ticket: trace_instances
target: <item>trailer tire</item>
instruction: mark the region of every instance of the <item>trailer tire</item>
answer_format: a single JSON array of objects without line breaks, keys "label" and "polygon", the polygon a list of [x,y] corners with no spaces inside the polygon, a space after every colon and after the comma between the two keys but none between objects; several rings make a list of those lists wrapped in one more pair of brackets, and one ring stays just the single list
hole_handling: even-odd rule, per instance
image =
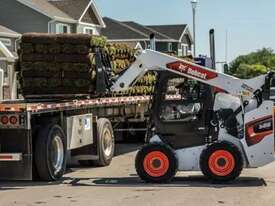
[{"label": "trailer tire", "polygon": [[92,160],[78,160],[79,165],[83,167],[89,167],[94,166],[94,164]]},{"label": "trailer tire", "polygon": [[115,147],[115,143],[114,134],[111,122],[107,119],[103,118],[99,118],[97,122],[97,140],[99,160],[93,160],[92,163],[96,166],[106,166],[110,165],[111,162],[114,155]]},{"label": "trailer tire", "polygon": [[152,144],[145,145],[137,154],[135,161],[135,165],[136,171],[140,178],[146,182],[153,183],[165,183],[170,182],[175,175],[178,169],[178,162],[174,152],[169,146],[163,144],[155,143],[150,143]]},{"label": "trailer tire", "polygon": [[41,128],[36,139],[35,146],[34,155],[34,159],[40,180],[47,181],[54,181],[58,180],[62,177],[65,172],[66,168],[66,150],[67,146],[66,137],[61,127],[55,124],[51,124]]},{"label": "trailer tire", "polygon": [[209,146],[201,153],[200,162],[200,167],[203,174],[210,179],[218,183],[228,182],[236,179],[240,175],[243,168],[243,160],[242,155],[238,148],[233,144],[229,142],[222,142],[218,143],[215,143]]}]

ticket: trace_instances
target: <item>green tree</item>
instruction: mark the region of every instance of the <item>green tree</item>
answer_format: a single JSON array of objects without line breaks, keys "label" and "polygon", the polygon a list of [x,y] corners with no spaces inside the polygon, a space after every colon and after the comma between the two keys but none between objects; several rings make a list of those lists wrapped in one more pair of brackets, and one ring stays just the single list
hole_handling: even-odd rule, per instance
[{"label": "green tree", "polygon": [[252,65],[246,64],[240,64],[236,73],[235,74],[238,78],[245,79],[253,78],[254,77],[259,75],[264,74],[268,72],[268,68],[263,65],[256,64]]},{"label": "green tree", "polygon": [[229,70],[229,73],[240,78],[244,78],[245,79],[254,77],[267,72],[271,69],[275,69],[275,54],[274,54],[272,49],[268,48],[264,48],[262,49],[251,53],[247,55],[243,55],[238,57],[233,61],[231,62]]}]

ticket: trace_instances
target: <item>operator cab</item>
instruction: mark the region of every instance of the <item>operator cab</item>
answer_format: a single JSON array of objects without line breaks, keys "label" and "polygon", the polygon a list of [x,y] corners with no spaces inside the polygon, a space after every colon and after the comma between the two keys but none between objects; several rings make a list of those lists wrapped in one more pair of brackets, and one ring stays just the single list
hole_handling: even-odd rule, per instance
[{"label": "operator cab", "polygon": [[158,75],[152,107],[152,127],[156,130],[153,132],[162,138],[162,141],[168,144],[175,149],[196,146],[205,144],[207,135],[208,137],[210,117],[213,99],[211,88],[208,86],[199,82],[165,71],[163,72],[158,72]]}]

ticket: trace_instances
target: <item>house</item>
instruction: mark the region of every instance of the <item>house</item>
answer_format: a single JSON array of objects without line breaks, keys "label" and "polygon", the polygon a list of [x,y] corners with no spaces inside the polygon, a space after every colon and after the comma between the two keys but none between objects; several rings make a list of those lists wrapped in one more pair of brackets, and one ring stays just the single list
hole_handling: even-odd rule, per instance
[{"label": "house", "polygon": [[109,42],[118,43],[123,43],[127,44],[132,47],[145,49],[150,47],[150,35],[153,33],[156,39],[156,50],[162,52],[170,53],[174,53],[180,56],[184,56],[191,55],[192,46],[193,42],[191,34],[187,25],[186,24],[172,25],[142,25],[132,21],[124,21],[122,22],[108,17],[104,17],[103,19],[107,27],[102,30],[102,34],[108,38]]},{"label": "house", "polygon": [[20,34],[10,29],[0,25],[0,68],[4,73],[3,80],[1,77],[1,86],[3,83],[4,87],[5,88],[1,88],[0,93],[0,98],[1,100],[4,96],[5,99],[15,98],[16,94],[16,85],[14,85],[14,82],[16,82],[16,78],[14,70],[14,65],[17,58],[16,47],[17,49],[17,43],[21,36]]},{"label": "house", "polygon": [[105,25],[102,18],[99,13],[93,0],[0,0],[0,23],[5,26],[19,33],[33,32],[56,33],[77,33],[100,34],[101,30]]}]

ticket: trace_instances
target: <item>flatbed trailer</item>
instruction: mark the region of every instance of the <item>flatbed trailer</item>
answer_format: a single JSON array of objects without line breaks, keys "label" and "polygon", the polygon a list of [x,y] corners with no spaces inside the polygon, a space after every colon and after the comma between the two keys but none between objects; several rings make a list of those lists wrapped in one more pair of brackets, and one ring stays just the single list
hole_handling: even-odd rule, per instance
[{"label": "flatbed trailer", "polygon": [[[115,140],[114,129],[118,131],[126,131],[130,128],[121,126],[128,122],[143,123],[146,125],[150,104],[150,96],[135,96],[131,97],[118,97],[100,98],[79,100],[49,101],[36,101],[28,102],[20,100],[16,101],[5,101],[0,104],[0,179],[5,180],[30,180],[37,178],[41,180],[56,180],[62,177],[66,168],[66,163],[70,160],[76,160],[85,165],[97,165],[104,166],[109,165],[113,156]],[[142,130],[142,128],[137,128],[137,130]]]}]

